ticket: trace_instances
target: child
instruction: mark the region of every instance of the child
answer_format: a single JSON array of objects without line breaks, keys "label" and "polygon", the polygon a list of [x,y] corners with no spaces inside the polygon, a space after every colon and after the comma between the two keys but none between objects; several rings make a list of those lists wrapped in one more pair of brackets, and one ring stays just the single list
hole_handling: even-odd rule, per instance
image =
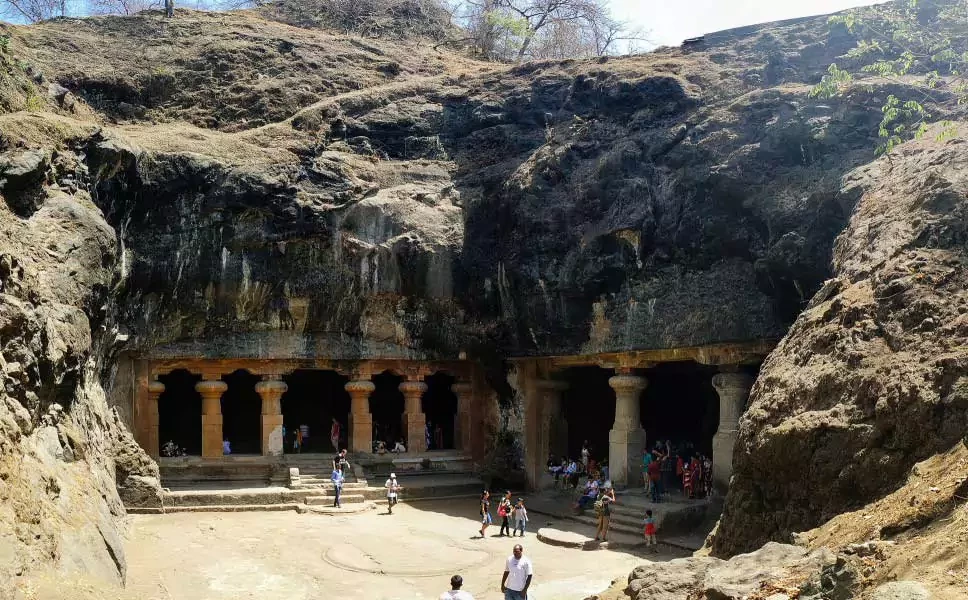
[{"label": "child", "polygon": [[656,533],[656,525],[653,516],[653,512],[651,509],[646,511],[646,517],[644,521],[644,535],[647,546],[651,546],[653,553],[658,553],[656,538],[655,531]]},{"label": "child", "polygon": [[693,491],[693,473],[689,464],[687,463],[683,467],[682,474],[683,488],[685,497],[691,500],[694,496]]},{"label": "child", "polygon": [[512,537],[520,530],[520,536],[524,538],[527,521],[527,512],[522,498],[518,498],[513,511],[515,522],[515,526],[514,533],[512,533]]}]

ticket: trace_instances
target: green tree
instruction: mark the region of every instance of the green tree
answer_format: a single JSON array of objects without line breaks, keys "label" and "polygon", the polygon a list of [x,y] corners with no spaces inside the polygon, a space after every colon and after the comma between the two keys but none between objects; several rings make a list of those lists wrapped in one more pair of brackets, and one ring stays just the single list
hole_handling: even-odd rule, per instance
[{"label": "green tree", "polygon": [[[878,153],[889,152],[900,143],[909,139],[922,137],[946,106],[965,103],[968,98],[968,3],[960,0],[899,0],[892,3],[852,10],[830,17],[831,28],[842,28],[858,38],[857,45],[831,65],[819,84],[811,91],[814,97],[829,98],[841,95],[860,85],[871,91],[886,84],[896,84],[884,102],[878,134],[882,141],[877,148]],[[942,119],[942,127],[938,137],[943,138],[953,133],[952,123]]]}]

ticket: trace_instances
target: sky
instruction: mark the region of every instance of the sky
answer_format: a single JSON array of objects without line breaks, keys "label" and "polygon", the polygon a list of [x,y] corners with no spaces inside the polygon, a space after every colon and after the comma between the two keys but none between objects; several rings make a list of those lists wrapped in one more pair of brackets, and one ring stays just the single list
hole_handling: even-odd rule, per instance
[{"label": "sky", "polygon": [[849,8],[877,3],[877,0],[609,0],[615,18],[633,23],[644,31],[651,45],[678,45],[685,39],[729,28],[798,17],[831,13]]}]

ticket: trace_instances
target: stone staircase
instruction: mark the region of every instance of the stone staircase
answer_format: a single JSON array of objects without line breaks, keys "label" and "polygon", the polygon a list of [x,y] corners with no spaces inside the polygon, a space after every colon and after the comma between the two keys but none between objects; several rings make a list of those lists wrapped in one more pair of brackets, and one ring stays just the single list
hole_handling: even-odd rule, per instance
[{"label": "stone staircase", "polygon": [[369,500],[386,503],[384,485],[391,472],[395,473],[400,484],[403,488],[400,493],[400,502],[476,497],[481,493],[484,484],[472,469],[469,458],[461,455],[445,455],[440,458],[434,456],[416,457],[405,456],[391,460],[369,462],[364,468],[366,479],[371,485],[370,490],[375,493]]}]

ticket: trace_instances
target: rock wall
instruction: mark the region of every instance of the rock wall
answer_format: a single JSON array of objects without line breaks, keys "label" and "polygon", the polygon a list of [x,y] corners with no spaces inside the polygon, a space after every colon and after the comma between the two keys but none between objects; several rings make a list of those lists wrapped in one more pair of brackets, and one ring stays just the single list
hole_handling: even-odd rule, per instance
[{"label": "rock wall", "polygon": [[751,549],[770,539],[784,539],[888,494],[901,485],[916,461],[947,451],[968,433],[968,196],[968,169],[964,137],[941,142],[930,139],[905,145],[888,157],[850,173],[844,180],[843,194],[861,196],[848,228],[838,238],[834,254],[834,277],[826,282],[763,365],[743,419],[734,460],[735,469],[722,520],[712,549],[726,555]]},{"label": "rock wall", "polygon": [[118,341],[111,293],[117,281],[118,244],[115,232],[84,190],[62,190],[55,181],[85,172],[76,154],[68,151],[13,149],[5,153],[0,210],[0,460],[0,579],[8,590],[18,588],[25,576],[50,569],[60,574],[80,573],[110,581],[123,582],[125,573],[124,553],[117,519],[124,514],[122,499],[138,505],[159,502],[158,467],[142,452],[105,398],[104,379]]}]

